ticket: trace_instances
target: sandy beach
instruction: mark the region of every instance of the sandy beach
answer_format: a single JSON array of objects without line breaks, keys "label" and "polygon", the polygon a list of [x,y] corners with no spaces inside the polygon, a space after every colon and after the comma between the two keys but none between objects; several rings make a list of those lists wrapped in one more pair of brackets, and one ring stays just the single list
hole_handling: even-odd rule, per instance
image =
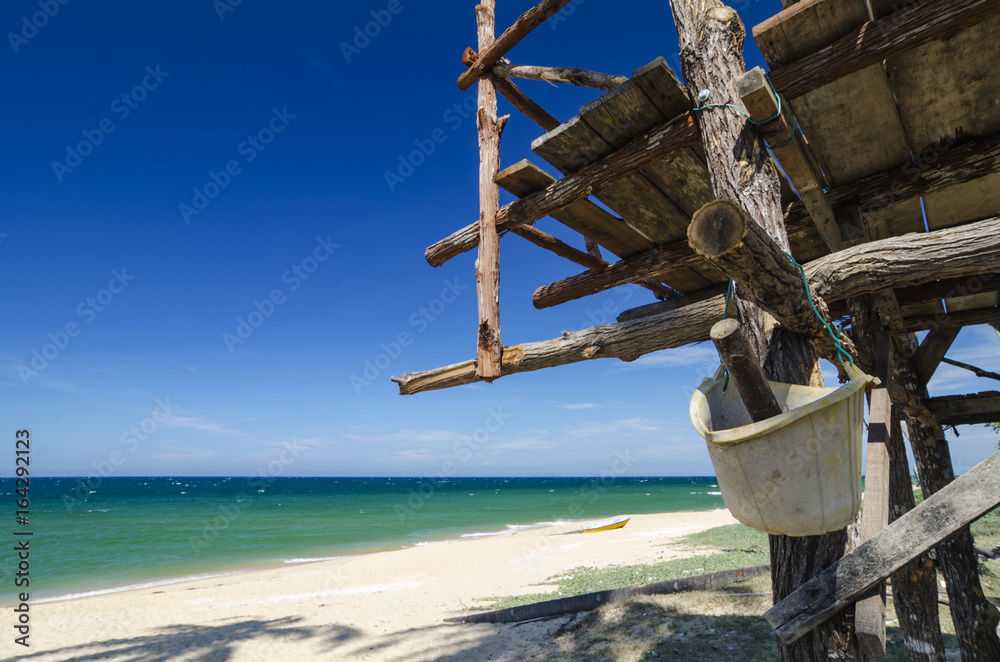
[{"label": "sandy beach", "polygon": [[562,535],[580,525],[533,529],[514,534],[438,542],[403,549],[251,571],[75,599],[32,604],[31,650],[19,651],[9,637],[3,642],[4,658],[45,661],[88,660],[297,660],[445,661],[531,659],[538,644],[560,625],[557,620],[515,626],[444,624],[442,619],[461,614],[475,598],[546,591],[538,585],[552,575],[578,567],[646,563],[692,554],[664,546],[687,533],[736,522],[726,510],[635,516],[624,529],[592,534]]}]

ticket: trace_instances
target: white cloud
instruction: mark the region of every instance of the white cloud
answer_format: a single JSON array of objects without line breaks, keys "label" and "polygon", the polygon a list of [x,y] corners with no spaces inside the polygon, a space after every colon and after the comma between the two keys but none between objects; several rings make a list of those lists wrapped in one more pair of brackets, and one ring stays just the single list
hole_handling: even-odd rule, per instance
[{"label": "white cloud", "polygon": [[588,437],[599,436],[612,438],[616,435],[620,436],[626,434],[641,432],[654,432],[659,431],[660,427],[652,423],[649,419],[640,417],[625,419],[621,419],[614,421],[602,422],[592,421],[568,427],[564,433],[569,436],[580,437]]},{"label": "white cloud", "polygon": [[558,405],[559,407],[570,410],[579,410],[594,409],[601,408],[602,405],[594,403],[573,403],[567,404]]},{"label": "white cloud", "polygon": [[172,415],[164,422],[163,427],[168,427],[187,428],[209,433],[214,434],[237,436],[249,436],[238,430],[226,427],[219,423],[203,417],[187,417]]}]

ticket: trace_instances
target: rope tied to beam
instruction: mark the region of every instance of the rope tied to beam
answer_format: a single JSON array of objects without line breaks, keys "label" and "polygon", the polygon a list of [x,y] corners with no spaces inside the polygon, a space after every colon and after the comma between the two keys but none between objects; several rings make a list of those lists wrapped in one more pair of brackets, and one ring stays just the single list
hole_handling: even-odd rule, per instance
[{"label": "rope tied to beam", "polygon": [[810,286],[803,266],[795,260],[791,254],[786,252],[785,254],[800,271],[805,287],[808,302],[812,310],[830,336],[833,341],[841,363],[845,365],[844,356],[848,359],[850,365],[854,367],[854,358],[843,347],[840,341],[840,334],[842,327],[835,332],[829,323],[820,314],[813,301],[811,294]]}]

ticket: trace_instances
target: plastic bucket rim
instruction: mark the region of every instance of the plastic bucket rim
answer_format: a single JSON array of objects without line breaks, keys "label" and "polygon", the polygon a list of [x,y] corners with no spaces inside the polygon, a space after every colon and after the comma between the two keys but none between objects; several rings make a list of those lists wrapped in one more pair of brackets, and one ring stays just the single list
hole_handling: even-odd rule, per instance
[{"label": "plastic bucket rim", "polygon": [[[854,378],[814,401],[766,420],[730,429],[717,431],[708,430],[702,423],[700,413],[702,404],[707,398],[706,392],[717,385],[726,368],[721,364],[714,376],[705,379],[692,397],[689,413],[693,426],[707,443],[722,447],[730,446],[749,441],[787,426],[818,409],[823,409],[851,396],[877,380],[859,370]],[[754,428],[753,433],[748,430]]]}]

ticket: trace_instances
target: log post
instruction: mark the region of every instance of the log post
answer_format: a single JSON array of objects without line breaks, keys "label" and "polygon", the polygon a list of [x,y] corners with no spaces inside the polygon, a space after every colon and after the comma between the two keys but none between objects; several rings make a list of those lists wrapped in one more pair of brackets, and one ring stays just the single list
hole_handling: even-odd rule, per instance
[{"label": "log post", "polygon": [[[903,635],[909,662],[945,662],[944,644],[936,601],[938,589],[936,569],[933,562],[925,554],[906,565],[891,576],[893,601]],[[916,507],[907,457],[900,424],[898,409],[893,407],[885,446],[889,457],[889,524]],[[862,369],[883,379],[884,385],[888,387],[892,378],[884,379],[876,368],[875,338],[883,333],[883,325],[871,295],[862,295],[848,300],[852,332],[858,348],[857,362]]]},{"label": "log post", "polygon": [[747,410],[753,420],[757,422],[782,414],[780,406],[764,375],[762,370],[745,337],[741,332],[737,319],[728,318],[717,323],[712,327],[710,335],[722,360],[725,364]]},{"label": "log post", "polygon": [[[984,596],[978,573],[978,564],[969,527],[965,526],[937,546],[937,558],[946,582],[953,622],[964,660],[1000,660],[1000,639],[996,634],[1000,613]],[[910,441],[924,496],[929,497],[948,486],[954,479],[949,449],[942,430],[932,414],[923,420],[909,415],[907,421]],[[894,362],[901,384],[909,396],[925,408],[928,394],[925,385],[918,376],[911,360],[898,354]]]},{"label": "log post", "polygon": [[[694,214],[687,231],[688,243],[694,251],[719,268],[739,284],[741,294],[772,315],[791,331],[812,337],[821,353],[836,364],[840,363],[834,343],[824,323],[829,317],[828,306],[822,298],[808,292],[802,273],[776,241],[733,200],[720,199],[707,203]],[[842,336],[841,343],[851,355],[853,347],[848,338]],[[814,312],[813,306],[823,319]]]},{"label": "log post", "polygon": [[[479,254],[476,263],[477,296],[479,317],[477,340],[477,363],[480,380],[491,381],[500,376],[502,349],[499,315],[499,240],[496,223],[499,206],[499,190],[495,180],[499,170],[499,147],[501,134],[507,117],[498,118],[496,94],[491,75],[479,79],[477,122],[480,152],[479,184],[480,202],[479,239]],[[495,0],[485,0],[476,6],[479,50],[484,53],[494,42],[495,24]]]},{"label": "log post", "polygon": [[[735,200],[783,251],[789,250],[781,209],[778,173],[753,125],[730,108],[720,107],[700,112],[698,118],[715,198]],[[742,55],[745,30],[735,11],[716,0],[670,0],[680,42],[682,72],[692,98],[697,98],[701,90],[709,89],[714,100],[741,105],[734,81],[746,71]],[[812,339],[775,325],[765,312],[743,298],[742,287],[735,290],[737,318],[747,329],[751,344],[769,379],[798,384],[821,383],[821,373]],[[849,543],[846,529],[824,535],[797,538],[770,536],[773,598],[777,602],[844,555]],[[863,659],[851,630],[846,610],[791,644],[777,642],[782,661],[846,659],[850,655]]]}]

